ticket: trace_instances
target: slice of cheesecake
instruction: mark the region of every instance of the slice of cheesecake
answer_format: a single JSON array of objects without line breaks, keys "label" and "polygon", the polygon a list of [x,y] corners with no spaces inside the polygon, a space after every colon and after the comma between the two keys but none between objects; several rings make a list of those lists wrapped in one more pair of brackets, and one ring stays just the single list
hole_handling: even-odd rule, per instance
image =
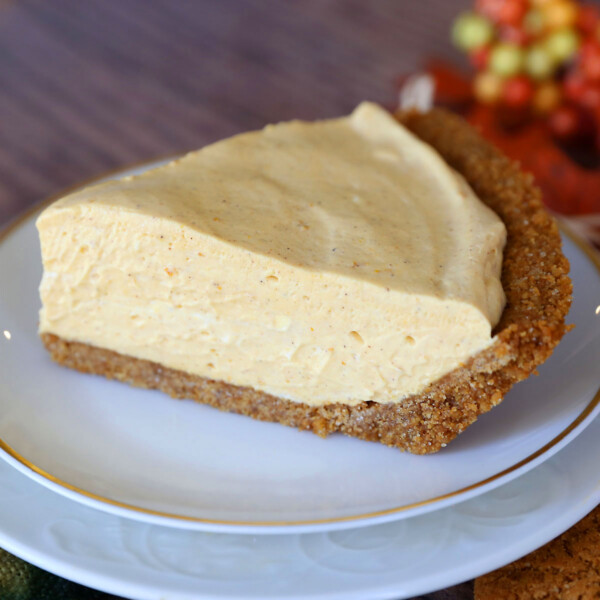
[{"label": "slice of cheesecake", "polygon": [[[44,211],[38,221],[44,265],[40,333],[53,358],[62,364],[237,412],[326,434],[336,431],[422,453],[436,451],[502,398],[512,383],[530,374],[562,336],[570,291],[555,225],[542,209],[535,189],[517,169],[490,149],[465,124],[442,113],[404,118],[417,137],[377,105],[364,103],[349,117],[313,123],[289,122],[227,139],[142,175],[90,187],[63,198]],[[506,259],[501,262],[507,232]]]}]

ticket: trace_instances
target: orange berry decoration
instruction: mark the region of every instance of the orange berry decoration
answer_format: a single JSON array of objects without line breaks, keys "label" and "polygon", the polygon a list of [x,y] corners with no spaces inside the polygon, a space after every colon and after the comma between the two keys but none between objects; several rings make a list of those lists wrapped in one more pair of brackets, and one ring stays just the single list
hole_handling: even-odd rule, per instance
[{"label": "orange berry decoration", "polygon": [[530,79],[525,76],[518,76],[505,80],[503,88],[501,98],[503,105],[513,109],[524,109],[529,106],[534,96],[534,87]]},{"label": "orange berry decoration", "polygon": [[532,100],[532,107],[535,113],[542,116],[547,115],[557,109],[561,104],[563,100],[563,95],[560,85],[553,81],[547,81],[536,87]]}]

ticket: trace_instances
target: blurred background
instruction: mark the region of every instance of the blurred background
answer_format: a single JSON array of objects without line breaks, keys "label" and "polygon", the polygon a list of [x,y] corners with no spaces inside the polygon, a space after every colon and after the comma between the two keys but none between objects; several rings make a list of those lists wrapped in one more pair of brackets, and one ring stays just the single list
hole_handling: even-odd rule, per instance
[{"label": "blurred background", "polygon": [[395,104],[397,76],[418,68],[426,55],[439,55],[466,65],[466,60],[450,45],[450,24],[458,12],[472,4],[463,0],[135,0],[0,0],[0,225],[17,212],[59,190],[113,168],[194,149],[219,138],[283,119],[339,116],[366,98],[391,106]]}]

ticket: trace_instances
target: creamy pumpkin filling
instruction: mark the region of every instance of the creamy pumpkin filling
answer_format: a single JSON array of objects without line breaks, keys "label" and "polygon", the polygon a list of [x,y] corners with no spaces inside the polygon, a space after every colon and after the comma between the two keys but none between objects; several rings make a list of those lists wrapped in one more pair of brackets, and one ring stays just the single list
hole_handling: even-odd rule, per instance
[{"label": "creamy pumpkin filling", "polygon": [[341,402],[352,406],[364,401],[395,402],[418,392],[491,343],[491,331],[505,307],[500,275],[505,229],[500,219],[481,203],[460,175],[450,169],[434,150],[417,139],[377,105],[364,102],[348,117],[311,123],[292,121],[227,139],[146,173],[85,188],[54,203],[38,218],[44,268],[41,292],[40,332],[104,348],[208,378],[257,389],[282,398],[313,405]]}]

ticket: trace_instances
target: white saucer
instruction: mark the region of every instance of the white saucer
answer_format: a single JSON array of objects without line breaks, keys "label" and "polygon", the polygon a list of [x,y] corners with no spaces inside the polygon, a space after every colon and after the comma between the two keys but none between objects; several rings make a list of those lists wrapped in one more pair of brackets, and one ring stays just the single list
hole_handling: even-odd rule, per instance
[{"label": "white saucer", "polygon": [[573,241],[565,240],[565,251],[571,262],[576,297],[569,320],[577,325],[537,376],[518,385],[498,408],[489,413],[440,453],[430,456],[414,456],[375,444],[335,435],[326,440],[274,424],[262,423],[188,402],[175,401],[160,393],[139,390],[100,378],[77,373],[51,363],[37,336],[38,285],[42,270],[32,214],[0,239],[0,281],[4,282],[0,303],[0,442],[3,458],[38,482],[70,498],[108,512],[156,524],[223,532],[270,533],[330,530],[390,521],[425,513],[473,497],[506,482],[541,463],[580,433],[599,409],[597,359],[600,354],[600,318],[594,312],[600,300],[600,279],[597,267]]},{"label": "white saucer", "polygon": [[509,483],[469,501],[424,515],[364,528],[298,535],[258,536],[210,533],[163,527],[117,517],[82,505],[44,488],[0,460],[0,547],[52,572],[91,587],[136,600],[240,600],[245,599],[350,600],[410,598],[474,578],[525,555],[567,529],[600,502],[600,419],[596,419],[577,439],[539,467]]}]

